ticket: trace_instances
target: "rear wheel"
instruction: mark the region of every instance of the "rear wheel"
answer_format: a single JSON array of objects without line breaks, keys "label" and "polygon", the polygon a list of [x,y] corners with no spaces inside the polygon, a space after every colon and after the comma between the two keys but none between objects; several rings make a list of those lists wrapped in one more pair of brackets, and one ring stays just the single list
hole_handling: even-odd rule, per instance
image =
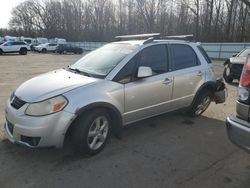
[{"label": "rear wheel", "polygon": [[27,53],[27,49],[25,48],[21,48],[19,52],[19,54],[24,55],[28,54]]},{"label": "rear wheel", "polygon": [[201,115],[209,106],[211,102],[212,92],[211,92],[208,90],[203,90],[198,96],[195,100],[193,104],[187,112],[189,116],[193,117],[197,117]]},{"label": "rear wheel", "polygon": [[94,155],[100,152],[105,146],[108,139],[110,135],[111,124],[111,120],[108,114],[105,110],[100,109],[96,109],[96,110],[91,111],[78,118],[75,122],[73,126],[72,139],[74,146],[76,150],[83,154],[90,155]]},{"label": "rear wheel", "polygon": [[0,49],[0,55],[4,54],[3,53],[2,49]]},{"label": "rear wheel", "polygon": [[223,77],[227,83],[232,83],[233,79],[234,79],[232,74],[231,71],[231,66],[228,64],[226,65],[225,66],[223,74]]}]

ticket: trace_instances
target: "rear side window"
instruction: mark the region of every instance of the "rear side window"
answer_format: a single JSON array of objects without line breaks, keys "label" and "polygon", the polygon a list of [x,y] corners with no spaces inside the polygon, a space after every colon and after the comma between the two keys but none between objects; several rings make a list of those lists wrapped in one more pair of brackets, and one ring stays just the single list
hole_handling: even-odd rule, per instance
[{"label": "rear side window", "polygon": [[207,63],[211,64],[213,62],[211,60],[202,46],[198,46],[198,48],[201,53],[205,59],[206,59]]},{"label": "rear side window", "polygon": [[190,46],[182,44],[173,44],[171,45],[172,49],[172,54],[174,70],[178,70],[188,68],[199,65],[199,62],[196,54],[192,48]]},{"label": "rear side window", "polygon": [[158,45],[154,46],[148,47],[143,50],[140,55],[140,59],[139,66],[143,66],[150,67],[152,70],[154,75],[164,73],[168,71],[167,60],[167,49],[165,45]]}]

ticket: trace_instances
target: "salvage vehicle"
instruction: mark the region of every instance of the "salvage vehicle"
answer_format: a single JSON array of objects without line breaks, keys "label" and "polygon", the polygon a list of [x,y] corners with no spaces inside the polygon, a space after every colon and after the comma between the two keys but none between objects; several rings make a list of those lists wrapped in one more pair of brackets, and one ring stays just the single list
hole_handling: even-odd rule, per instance
[{"label": "salvage vehicle", "polygon": [[4,53],[19,53],[21,55],[26,55],[28,50],[30,50],[29,46],[24,42],[20,41],[18,42],[14,42],[10,41],[8,42],[7,42],[0,44],[0,55]]},{"label": "salvage vehicle", "polygon": [[248,151],[250,151],[250,98],[250,58],[248,58],[244,66],[240,80],[238,91],[238,99],[236,103],[236,114],[235,114],[230,117],[228,117],[226,123],[227,127],[227,131],[229,139],[235,144]]},{"label": "salvage vehicle", "polygon": [[44,53],[51,52],[55,52],[56,50],[56,48],[58,44],[54,43],[44,43],[46,44],[41,44],[37,46],[35,46],[35,51]]},{"label": "salvage vehicle", "polygon": [[243,67],[246,61],[248,55],[250,55],[250,48],[246,48],[239,53],[238,54],[234,54],[231,58],[225,61],[224,66],[225,67],[224,69],[223,76],[226,82],[228,83],[232,83],[234,79],[235,79],[239,80],[242,72]]},{"label": "salvage vehicle", "polygon": [[83,49],[74,45],[70,44],[59,44],[56,48],[56,52],[60,54],[66,54],[70,52],[76,54],[81,54],[83,53]]},{"label": "salvage vehicle", "polygon": [[184,36],[178,40],[174,40],[170,37],[160,37],[160,34],[145,34],[141,35],[117,36],[118,42],[111,43],[89,53],[74,64],[65,69],[55,70],[26,81],[15,90],[7,101],[5,132],[8,139],[12,142],[32,148],[43,147],[63,147],[65,140],[70,140],[74,148],[84,154],[93,155],[101,151],[104,147],[111,133],[119,137],[124,126],[148,118],[172,111],[185,108],[188,114],[193,117],[200,116],[209,106],[211,102],[221,103],[225,102],[225,91],[223,82],[215,79],[212,62],[200,44],[193,42],[186,41]]}]

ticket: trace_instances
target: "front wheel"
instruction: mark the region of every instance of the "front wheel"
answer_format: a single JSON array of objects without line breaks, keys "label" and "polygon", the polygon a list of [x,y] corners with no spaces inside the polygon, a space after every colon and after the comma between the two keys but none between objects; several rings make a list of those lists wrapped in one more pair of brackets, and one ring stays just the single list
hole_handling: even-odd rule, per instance
[{"label": "front wheel", "polygon": [[44,48],[40,51],[43,53],[47,53],[47,49]]},{"label": "front wheel", "polygon": [[111,124],[111,120],[108,114],[105,110],[99,109],[97,109],[85,114],[77,119],[74,124],[72,135],[72,139],[74,146],[76,150],[83,154],[90,155],[94,155],[100,152],[105,146],[108,139],[110,135]]},{"label": "front wheel", "polygon": [[223,76],[224,80],[228,83],[232,83],[233,79],[234,79],[231,73],[231,69],[229,65],[226,65],[224,69]]},{"label": "front wheel", "polygon": [[205,90],[203,91],[199,94],[190,108],[187,112],[189,116],[193,117],[197,117],[201,115],[209,106],[211,102],[212,93],[208,90]]}]

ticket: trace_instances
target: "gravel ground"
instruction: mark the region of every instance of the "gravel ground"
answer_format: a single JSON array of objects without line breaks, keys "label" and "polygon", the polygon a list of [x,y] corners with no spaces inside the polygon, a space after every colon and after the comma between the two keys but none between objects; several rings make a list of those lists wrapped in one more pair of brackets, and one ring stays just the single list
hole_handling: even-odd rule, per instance
[{"label": "gravel ground", "polygon": [[[69,149],[39,149],[33,150],[14,145],[5,139],[2,131],[5,119],[4,114],[5,102],[13,90],[24,81],[42,73],[69,65],[79,59],[81,55],[30,54],[26,56],[14,55],[6,55],[0,56],[0,152],[0,187],[22,188],[37,187],[125,187],[131,188],[136,187],[164,188],[169,187],[173,188],[182,187],[223,188],[221,187],[233,188],[250,187],[250,158],[248,154],[231,144],[226,136],[225,121],[226,117],[235,112],[235,101],[237,93],[237,82],[228,86],[228,98],[225,104],[216,105],[212,104],[203,116],[194,119],[187,117],[183,112],[176,112],[163,115],[136,123],[124,129],[124,135],[122,139],[111,138],[103,152],[91,158],[85,158],[74,153]],[[218,77],[222,76],[223,67],[222,62],[214,61],[215,72]]]}]

